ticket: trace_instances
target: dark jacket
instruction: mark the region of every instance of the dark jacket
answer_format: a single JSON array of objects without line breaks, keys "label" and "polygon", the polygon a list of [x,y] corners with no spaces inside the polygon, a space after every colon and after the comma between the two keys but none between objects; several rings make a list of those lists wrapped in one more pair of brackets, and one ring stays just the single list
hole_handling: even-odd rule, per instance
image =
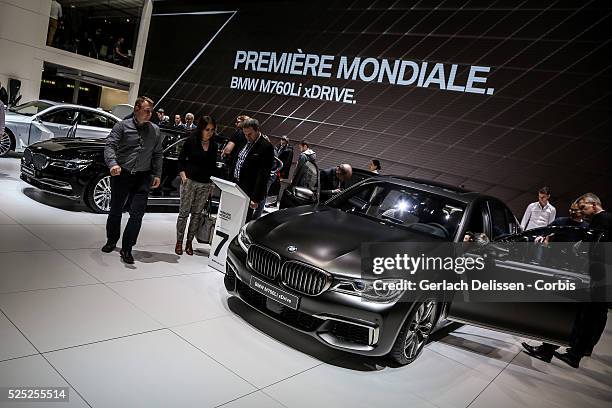
[{"label": "dark jacket", "polygon": [[187,138],[179,155],[179,161],[178,168],[179,172],[184,171],[188,179],[203,183],[211,182],[210,177],[216,175],[217,171],[216,163],[218,146],[214,138],[210,138],[208,150],[204,152],[201,142],[201,138],[194,134]]},{"label": "dark jacket", "polygon": [[240,170],[240,178],[238,182],[239,187],[249,196],[252,201],[259,202],[266,197],[268,180],[274,163],[274,149],[272,145],[262,134],[254,143],[247,156]]},{"label": "dark jacket", "polygon": [[279,144],[275,150],[277,158],[282,161],[283,165],[280,171],[280,177],[283,179],[288,179],[289,177],[290,169],[292,165],[293,155],[293,150],[292,146],[288,144],[287,146],[283,147]]},{"label": "dark jacket", "polygon": [[612,233],[612,214],[606,210],[594,215],[591,220],[589,227],[591,229],[605,232],[606,234],[603,239],[604,242],[610,242],[611,237]]},{"label": "dark jacket", "polygon": [[333,194],[332,191],[338,189],[342,189],[346,188],[345,183],[340,181],[336,175],[336,169],[337,168],[333,167],[328,169],[320,171],[320,189],[321,203],[332,197]]}]

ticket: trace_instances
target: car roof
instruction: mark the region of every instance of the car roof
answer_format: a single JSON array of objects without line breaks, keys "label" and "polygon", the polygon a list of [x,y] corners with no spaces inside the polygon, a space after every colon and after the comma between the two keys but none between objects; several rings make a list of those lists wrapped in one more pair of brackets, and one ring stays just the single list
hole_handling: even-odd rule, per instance
[{"label": "car roof", "polygon": [[461,187],[439,182],[417,178],[397,175],[375,175],[368,181],[376,180],[392,182],[399,185],[410,187],[440,195],[466,204],[473,201],[478,198],[494,198],[476,192],[465,189]]},{"label": "car roof", "polygon": [[117,120],[117,121],[121,121],[121,119],[114,115],[110,113],[103,110],[86,106],[81,105],[71,104],[52,102],[53,106],[54,107],[67,108],[71,108],[90,111],[93,112],[104,114],[104,115],[109,116]]}]

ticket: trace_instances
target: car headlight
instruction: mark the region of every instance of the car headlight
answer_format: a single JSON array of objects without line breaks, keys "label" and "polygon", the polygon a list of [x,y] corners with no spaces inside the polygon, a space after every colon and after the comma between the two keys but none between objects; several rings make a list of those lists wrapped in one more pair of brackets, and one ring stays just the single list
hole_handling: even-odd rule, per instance
[{"label": "car headlight", "polygon": [[403,279],[378,279],[374,280],[358,279],[348,280],[350,279],[341,279],[332,287],[332,291],[358,296],[373,302],[388,303],[395,301],[403,294],[404,290],[401,286]]},{"label": "car headlight", "polygon": [[248,252],[249,247],[253,244],[246,230],[248,226],[251,223],[247,223],[241,228],[239,233],[238,236],[238,242],[242,249],[246,252]]},{"label": "car headlight", "polygon": [[81,170],[85,168],[91,164],[93,160],[81,159],[73,159],[67,160],[53,159],[50,163],[51,166],[58,167],[71,170]]}]

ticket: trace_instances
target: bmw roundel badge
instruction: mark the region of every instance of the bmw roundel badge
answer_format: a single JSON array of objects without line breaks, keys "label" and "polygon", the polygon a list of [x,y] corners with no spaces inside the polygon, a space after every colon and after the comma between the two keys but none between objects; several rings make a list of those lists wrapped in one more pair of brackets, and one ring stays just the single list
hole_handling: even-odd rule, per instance
[{"label": "bmw roundel badge", "polygon": [[287,247],[288,252],[292,253],[297,251],[297,247],[293,245],[291,245]]}]

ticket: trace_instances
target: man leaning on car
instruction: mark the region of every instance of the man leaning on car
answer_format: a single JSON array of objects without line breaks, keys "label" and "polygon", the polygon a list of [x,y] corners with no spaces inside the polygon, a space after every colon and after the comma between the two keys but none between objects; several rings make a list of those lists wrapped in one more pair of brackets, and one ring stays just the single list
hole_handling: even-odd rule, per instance
[{"label": "man leaning on car", "polygon": [[154,102],[147,97],[141,96],[136,99],[133,117],[117,123],[113,128],[106,141],[104,152],[105,163],[109,167],[111,176],[111,191],[110,212],[106,223],[107,241],[102,248],[102,252],[111,253],[119,240],[122,214],[125,204],[129,203],[129,219],[123,234],[120,256],[125,263],[133,264],[132,248],[136,243],[141,226],[147,203],[150,188],[157,188],[160,184],[163,160],[162,151],[162,145],[163,137],[158,126],[150,122]]}]

